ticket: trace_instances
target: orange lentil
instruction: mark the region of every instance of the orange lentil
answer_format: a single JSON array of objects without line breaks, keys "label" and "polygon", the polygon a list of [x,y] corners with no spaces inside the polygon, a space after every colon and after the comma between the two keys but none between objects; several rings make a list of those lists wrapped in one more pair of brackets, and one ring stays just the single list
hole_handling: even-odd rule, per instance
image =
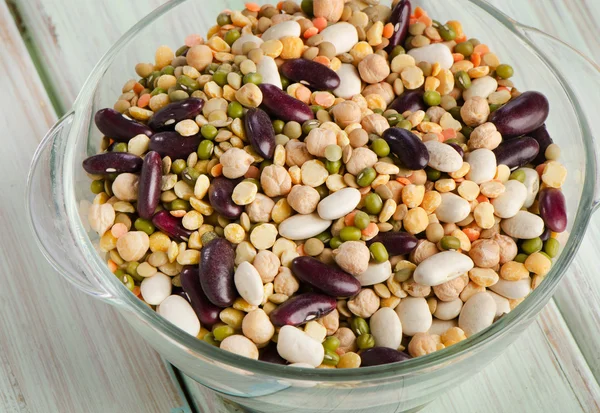
[{"label": "orange lentil", "polygon": [[228,24],[221,27],[221,28],[223,32],[225,32],[232,29],[236,28],[236,26],[231,24]]},{"label": "orange lentil", "polygon": [[432,26],[433,22],[433,21],[430,17],[426,15],[423,15],[419,17],[417,21],[422,23],[426,25],[426,27],[428,27]]},{"label": "orange lentil", "polygon": [[283,1],[279,1],[281,2],[278,2],[276,8],[277,6],[277,9],[281,11],[283,7]]},{"label": "orange lentil", "polygon": [[314,101],[316,104],[327,108],[332,106],[334,102],[335,98],[331,93],[327,92],[317,92],[313,95],[314,97]]},{"label": "orange lentil", "polygon": [[465,180],[462,176],[461,178],[454,178],[454,180],[456,183],[460,183],[464,181]]},{"label": "orange lentil", "polygon": [[473,52],[471,56],[471,62],[473,63],[475,67],[479,66],[481,63],[481,56],[479,53]]},{"label": "orange lentil", "polygon": [[480,232],[472,228],[465,228],[462,230],[463,232],[472,243],[474,241],[480,238]]},{"label": "orange lentil", "polygon": [[321,31],[327,27],[327,20],[323,17],[318,17],[312,20],[314,27],[315,27],[320,31]]},{"label": "orange lentil", "polygon": [[260,172],[259,168],[253,165],[251,165],[248,170],[244,176],[246,179],[253,178],[251,179],[256,179],[260,176]]},{"label": "orange lentil", "polygon": [[463,55],[459,53],[454,53],[452,54],[454,62],[456,62],[461,61],[465,59],[464,55]]},{"label": "orange lentil", "polygon": [[403,177],[400,177],[396,178],[396,181],[404,185],[410,185],[412,182],[408,179]]},{"label": "orange lentil", "polygon": [[385,38],[390,39],[394,32],[394,25],[391,23],[387,23],[384,27],[382,35]]},{"label": "orange lentil", "polygon": [[476,199],[476,200],[478,203],[489,202],[489,200],[486,196],[482,195],[479,195]]},{"label": "orange lentil", "polygon": [[370,192],[371,188],[372,187],[369,186],[365,187],[359,188],[359,193],[360,191],[361,195],[366,195]]},{"label": "orange lentil", "polygon": [[117,223],[112,226],[111,231],[112,234],[115,238],[119,239],[118,238],[124,235],[128,232],[128,230],[125,224],[121,223]]},{"label": "orange lentil", "polygon": [[140,297],[141,295],[141,290],[139,286],[134,286],[134,289],[132,291],[135,296]]},{"label": "orange lentil", "polygon": [[344,222],[346,226],[353,226],[354,224],[354,219],[357,212],[356,210],[355,210],[351,212],[344,217]]},{"label": "orange lentil", "polygon": [[411,17],[409,23],[411,25],[417,23],[418,21],[416,17]]},{"label": "orange lentil", "polygon": [[508,88],[505,86],[501,86],[497,88],[497,91],[510,91],[509,88]]},{"label": "orange lentil", "polygon": [[245,3],[245,5],[246,9],[252,12],[259,12],[261,7],[256,3],[248,2],[250,3]]},{"label": "orange lentil", "polygon": [[314,58],[313,61],[316,62],[320,63],[327,67],[329,67],[331,63],[330,59],[328,57],[324,56],[318,56]]},{"label": "orange lentil", "polygon": [[138,107],[143,108],[147,106],[148,106],[151,96],[150,94],[146,93],[139,98],[137,104]]},{"label": "orange lentil", "polygon": [[479,53],[477,54],[483,55],[490,52],[490,50],[488,46],[484,44],[480,44],[474,47],[474,53]]},{"label": "orange lentil", "polygon": [[192,46],[203,44],[203,39],[200,35],[196,34],[189,34],[185,39],[184,44],[189,47],[194,47]]},{"label": "orange lentil", "polygon": [[304,38],[307,39],[317,34],[318,34],[319,31],[320,30],[315,27],[311,27],[305,31],[303,35]]},{"label": "orange lentil", "polygon": [[144,86],[143,86],[138,82],[137,81],[134,85],[133,90],[136,94],[138,94],[142,91],[144,90]]},{"label": "orange lentil", "polygon": [[338,347],[335,351],[337,354],[341,356],[341,355],[345,354],[345,351],[342,349]]},{"label": "orange lentil", "polygon": [[296,252],[301,256],[305,256],[306,254],[304,248],[304,244],[300,244],[302,245],[297,246]]},{"label": "orange lentil", "polygon": [[221,175],[223,167],[222,164],[218,163],[219,164],[214,165],[211,170],[211,174],[213,177],[217,177]]},{"label": "orange lentil", "polygon": [[463,34],[462,36],[456,38],[455,41],[457,43],[461,43],[467,41],[467,39],[466,35]]},{"label": "orange lentil", "polygon": [[427,15],[427,13],[424,9],[419,6],[417,6],[414,11],[414,15],[417,19],[418,18],[424,15]]},{"label": "orange lentil", "polygon": [[547,163],[545,163],[538,165],[535,169],[539,176],[541,177],[545,168],[546,164]]},{"label": "orange lentil", "polygon": [[457,133],[456,130],[449,128],[448,129],[444,129],[441,133],[443,136],[443,140],[453,139],[457,137]]},{"label": "orange lentil", "polygon": [[118,268],[117,264],[113,261],[109,259],[107,262],[107,265],[109,269],[112,273],[116,272]]},{"label": "orange lentil", "polygon": [[371,238],[378,234],[379,230],[377,226],[374,222],[370,222],[366,228],[361,231],[362,235],[367,238]]},{"label": "orange lentil", "polygon": [[303,102],[308,104],[310,102],[311,92],[308,88],[302,85],[302,86],[298,87],[296,91],[295,92],[295,97],[299,100]]},{"label": "orange lentil", "polygon": [[555,238],[555,239],[559,237],[560,235],[560,233],[555,232],[551,232],[551,238]]}]

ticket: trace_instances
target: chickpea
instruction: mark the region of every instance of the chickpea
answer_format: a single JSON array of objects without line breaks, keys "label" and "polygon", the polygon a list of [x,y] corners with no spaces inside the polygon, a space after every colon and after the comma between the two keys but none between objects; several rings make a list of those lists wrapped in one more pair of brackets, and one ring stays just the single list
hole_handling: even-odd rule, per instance
[{"label": "chickpea", "polygon": [[352,313],[360,317],[365,318],[369,318],[379,309],[380,305],[380,299],[374,291],[370,289],[366,288],[360,291],[357,295],[347,302],[348,308]]},{"label": "chickpea", "polygon": [[291,270],[286,267],[280,267],[277,275],[275,276],[273,284],[274,284],[274,291],[279,294],[284,294],[288,296],[292,296],[299,288],[299,283],[297,279],[292,274]]},{"label": "chickpea", "polygon": [[491,239],[497,243],[500,249],[500,257],[499,264],[503,264],[507,262],[512,261],[516,256],[518,252],[518,248],[515,241],[510,237],[505,235],[495,234]]},{"label": "chickpea", "polygon": [[386,59],[382,56],[378,54],[369,54],[358,65],[358,70],[363,81],[370,84],[378,83],[387,78],[390,73],[390,69]]},{"label": "chickpea", "polygon": [[468,277],[458,277],[454,279],[433,287],[434,294],[442,301],[447,302],[452,301],[459,297],[460,294],[467,284],[468,280]]},{"label": "chickpea", "polygon": [[426,285],[418,284],[420,283],[415,282],[413,278],[410,279],[402,283],[402,289],[407,292],[410,296],[417,297],[427,297],[431,292],[431,287]]},{"label": "chickpea", "polygon": [[120,173],[114,181],[112,185],[112,190],[114,194],[119,200],[128,202],[137,200],[138,196],[138,188],[139,178],[137,175],[130,173]]},{"label": "chickpea", "polygon": [[320,200],[319,193],[312,187],[304,185],[295,185],[288,195],[287,200],[290,206],[300,214],[309,214],[314,212]]},{"label": "chickpea", "polygon": [[427,258],[438,253],[439,251],[435,243],[431,242],[427,240],[419,240],[417,246],[411,253],[410,257],[412,262],[419,264]]},{"label": "chickpea", "polygon": [[353,149],[352,155],[349,160],[346,164],[346,168],[349,173],[356,176],[364,169],[368,167],[373,167],[378,159],[377,155],[371,150],[367,148],[360,147]]},{"label": "chickpea", "polygon": [[292,139],[286,143],[285,147],[286,153],[286,165],[289,167],[296,166],[300,167],[306,162],[313,159],[308,150],[306,143],[299,141],[296,139]]},{"label": "chickpea", "polygon": [[317,320],[317,322],[325,327],[327,331],[327,336],[333,335],[338,330],[339,326],[339,313],[337,309],[335,309],[325,316]]},{"label": "chickpea", "polygon": [[430,122],[437,123],[439,124],[441,119],[443,115],[447,113],[446,110],[439,106],[432,106],[426,111],[426,115],[430,117]]},{"label": "chickpea", "polygon": [[273,281],[276,277],[278,273],[281,264],[279,258],[273,252],[266,250],[260,250],[256,255],[252,264],[258,272],[263,282],[264,283],[268,283]]},{"label": "chickpea", "polygon": [[255,199],[250,204],[246,206],[246,211],[251,221],[256,223],[261,222],[265,223],[269,222],[271,217],[271,213],[274,207],[275,203],[272,199],[265,195],[257,192]]},{"label": "chickpea", "polygon": [[220,158],[220,162],[223,167],[223,174],[226,178],[235,179],[242,177],[248,170],[250,166],[254,161],[254,158],[249,154],[243,150],[238,148],[229,148]]},{"label": "chickpea", "polygon": [[354,148],[358,148],[364,146],[368,143],[369,139],[368,134],[365,130],[359,127],[359,128],[353,130],[348,136],[350,143],[351,147]]},{"label": "chickpea", "polygon": [[493,123],[487,122],[476,127],[471,134],[468,143],[469,149],[474,150],[472,149],[484,148],[492,150],[496,148],[501,144],[502,138],[501,134],[497,131],[496,127]]},{"label": "chickpea", "polygon": [[469,126],[474,127],[478,126],[482,124],[487,120],[490,113],[489,105],[486,99],[478,96],[474,96],[466,101],[462,107],[460,111],[461,116],[464,122]]},{"label": "chickpea", "polygon": [[436,343],[433,337],[427,333],[416,333],[412,338],[408,346],[408,350],[409,354],[413,357],[417,357],[426,355],[436,351]]},{"label": "chickpea", "polygon": [[370,257],[370,253],[368,248],[364,243],[357,241],[346,241],[339,248],[334,251],[334,257],[337,264],[345,271],[355,276],[361,274],[367,270]]},{"label": "chickpea", "polygon": [[361,111],[360,107],[356,102],[350,101],[344,101],[332,107],[331,112],[336,122],[341,128],[345,128],[351,124],[355,123],[359,123],[361,119]]},{"label": "chickpea", "polygon": [[254,343],[249,339],[242,335],[236,334],[228,337],[223,340],[220,345],[220,348],[227,351],[257,360],[258,360],[258,349]]},{"label": "chickpea", "polygon": [[149,249],[150,241],[149,237],[144,231],[133,231],[125,234],[118,238],[116,245],[117,250],[120,256],[127,262],[140,261]]},{"label": "chickpea", "polygon": [[389,123],[385,117],[378,114],[374,113],[364,117],[361,121],[361,124],[364,130],[368,133],[373,133],[378,135],[382,135],[385,130],[389,128]]},{"label": "chickpea", "polygon": [[246,107],[252,108],[257,107],[262,103],[263,97],[262,92],[258,86],[253,83],[247,83],[235,92],[235,97],[237,101]]},{"label": "chickpea", "polygon": [[481,239],[473,242],[469,255],[475,264],[477,266],[481,268],[490,268],[499,264],[500,256],[500,247],[495,241],[488,239]]},{"label": "chickpea", "polygon": [[391,104],[395,96],[393,88],[389,83],[385,82],[379,82],[381,83],[372,84],[365,87],[362,92],[363,96],[367,97],[372,94],[375,94],[381,96],[387,105]]},{"label": "chickpea", "polygon": [[255,309],[257,310],[250,311],[244,318],[242,322],[242,331],[244,335],[258,345],[266,343],[274,336],[275,329],[268,316],[263,309]]},{"label": "chickpea", "polygon": [[337,338],[340,342],[339,349],[346,352],[355,351],[357,350],[356,336],[350,328],[345,327],[341,327],[332,335]]},{"label": "chickpea", "polygon": [[315,0],[313,4],[313,12],[315,17],[324,17],[327,21],[332,22],[337,22],[341,17],[343,12],[344,6],[344,0]]},{"label": "chickpea", "polygon": [[291,178],[287,171],[284,167],[276,165],[269,165],[263,169],[260,180],[261,185],[265,194],[270,197],[274,197],[286,195],[291,191]]},{"label": "chickpea", "polygon": [[319,157],[324,157],[326,147],[330,145],[335,145],[337,142],[336,134],[331,130],[323,128],[315,128],[309,132],[308,136],[304,140],[306,144],[307,149],[310,154]]}]

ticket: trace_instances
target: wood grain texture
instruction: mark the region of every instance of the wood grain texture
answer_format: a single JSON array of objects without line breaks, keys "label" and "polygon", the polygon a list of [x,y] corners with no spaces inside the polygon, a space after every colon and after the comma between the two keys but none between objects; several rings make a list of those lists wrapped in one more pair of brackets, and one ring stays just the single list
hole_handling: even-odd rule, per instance
[{"label": "wood grain texture", "polygon": [[0,194],[0,226],[3,230],[0,240],[0,377],[0,411],[9,413],[60,412],[108,412],[162,413],[181,405],[182,401],[167,373],[159,356],[130,329],[115,310],[75,290],[58,275],[42,257],[29,230],[25,214],[25,188],[30,159],[41,138],[56,119],[45,92],[5,3],[0,1],[0,74],[0,87],[3,92],[0,98],[0,124],[2,148],[0,155],[0,175],[3,179]]},{"label": "wood grain texture", "polygon": [[[592,222],[578,255],[551,303],[542,313],[538,321],[518,341],[493,363],[459,388],[443,396],[424,411],[429,412],[522,412],[598,412],[600,396],[597,380],[600,376],[600,336],[596,333],[600,324],[600,278],[596,276],[595,258],[600,255],[600,217],[595,217]],[[52,81],[53,89],[63,109],[69,108],[77,92],[95,63],[117,38],[139,19],[164,1],[160,0],[132,0],[125,2],[110,0],[82,1],[73,0],[16,0],[17,5],[27,29],[27,34],[43,63],[41,68]],[[491,3],[515,19],[559,37],[600,62],[600,41],[597,35],[597,25],[600,20],[600,5],[594,0],[492,0]],[[21,406],[18,411],[27,411],[28,395],[19,379],[29,386],[33,378],[21,375],[12,357],[0,358],[1,373],[6,370],[8,379],[0,382],[0,402],[12,406]],[[90,319],[87,324],[91,334],[106,328],[114,343],[128,333],[116,317],[96,315],[100,320]],[[22,145],[29,145],[26,159],[11,159],[13,171],[17,163],[25,168],[34,145],[47,127],[50,116],[45,123],[27,126],[36,130]],[[68,335],[52,343],[62,346],[63,355],[81,345],[82,341]],[[70,374],[86,374],[82,366],[65,356],[61,368],[71,367]],[[63,295],[79,296],[62,282],[53,274],[47,274],[54,285],[59,284]],[[63,326],[71,319],[60,321],[61,311],[47,314],[47,327],[56,329],[50,321],[52,316],[59,317],[58,325]],[[27,264],[29,269],[51,271],[47,265],[41,261]],[[80,297],[80,304],[95,308],[105,308],[84,297]],[[34,254],[30,239],[17,247]],[[29,411],[51,411],[40,403]],[[23,271],[6,260],[8,268],[19,274]],[[7,222],[5,208],[0,208],[0,220]],[[145,376],[145,385],[154,385],[154,377]],[[19,340],[13,338],[10,346],[19,347]],[[75,388],[75,393],[88,389],[83,385]],[[2,390],[13,381],[16,385],[7,390]],[[114,357],[108,347],[105,357]],[[142,384],[129,382],[139,390]],[[7,194],[0,194],[0,202],[9,202],[1,198]],[[157,381],[166,379],[164,373]],[[135,366],[127,365],[125,371]],[[34,385],[44,385],[38,380]],[[13,285],[13,292],[19,290]]]}]

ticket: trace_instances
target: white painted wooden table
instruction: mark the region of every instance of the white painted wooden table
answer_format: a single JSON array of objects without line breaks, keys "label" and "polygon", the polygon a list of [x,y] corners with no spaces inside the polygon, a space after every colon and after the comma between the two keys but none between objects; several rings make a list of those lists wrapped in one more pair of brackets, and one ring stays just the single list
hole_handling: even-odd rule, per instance
[{"label": "white painted wooden table", "polygon": [[[70,107],[85,78],[102,54],[122,33],[164,0],[8,0],[0,2],[0,172],[2,185],[0,195],[0,412],[167,413],[186,404],[159,356],[133,333],[111,308],[80,293],[63,281],[41,257],[25,222],[24,189],[30,159],[40,139],[60,114]],[[537,322],[507,351],[483,371],[425,409],[427,413],[518,412],[574,413],[600,411],[600,333],[600,282],[595,265],[600,255],[600,216],[592,221],[579,254],[553,300],[542,313]],[[494,5],[519,20],[562,38],[600,62],[600,44],[597,27],[600,22],[600,2],[592,0],[492,0]]]}]

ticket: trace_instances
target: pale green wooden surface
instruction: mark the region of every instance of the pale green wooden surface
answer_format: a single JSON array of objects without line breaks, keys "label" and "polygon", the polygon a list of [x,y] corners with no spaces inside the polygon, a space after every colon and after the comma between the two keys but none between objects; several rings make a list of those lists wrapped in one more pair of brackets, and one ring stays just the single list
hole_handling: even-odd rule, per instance
[{"label": "pale green wooden surface", "polygon": [[[25,171],[35,146],[55,117],[14,24],[0,1],[0,73],[18,73],[0,77],[3,93],[0,98],[1,142],[11,150],[1,152],[0,172],[8,179],[8,191],[0,191],[0,223],[5,232],[0,237],[0,294],[3,311],[0,323],[0,412],[166,412],[182,403],[157,356],[133,334],[111,309],[76,292],[60,279],[38,255],[24,224],[23,209],[14,199],[22,199],[24,176],[11,173],[16,170]],[[600,391],[597,380],[600,375],[599,336],[600,316],[600,280],[596,275],[595,258],[600,256],[600,218],[595,218],[586,236],[579,254],[551,304],[545,309],[537,322],[510,348],[484,371],[429,406],[425,412],[600,412]],[[129,27],[164,0],[14,0],[23,21],[25,35],[39,61],[38,67],[55,97],[59,111],[69,107],[92,67],[106,49]],[[518,20],[561,37],[600,62],[600,48],[597,25],[600,20],[600,3],[596,0],[493,0],[493,4]]]}]

